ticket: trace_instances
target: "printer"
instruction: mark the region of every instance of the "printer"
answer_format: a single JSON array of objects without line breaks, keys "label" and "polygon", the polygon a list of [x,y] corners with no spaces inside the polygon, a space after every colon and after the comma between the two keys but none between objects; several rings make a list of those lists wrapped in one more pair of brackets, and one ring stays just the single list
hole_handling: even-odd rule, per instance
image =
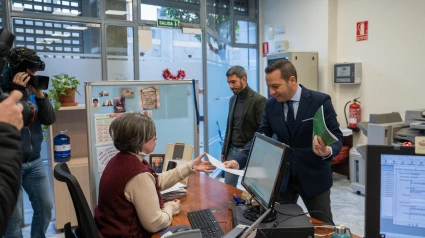
[{"label": "printer", "polygon": [[[410,142],[414,144],[416,136],[425,136],[425,109],[418,109],[414,110],[406,110],[404,123],[401,117],[400,113],[396,112],[380,114],[370,114],[369,122],[359,122],[357,125],[365,136],[367,137],[367,144],[372,145],[402,145],[403,142]],[[355,161],[354,164],[356,164],[355,168],[349,170],[356,170],[352,173],[365,176],[366,147],[366,145],[361,146],[357,146],[357,150],[360,154],[363,161]],[[365,185],[363,182],[366,178],[362,178],[357,181],[352,181],[350,187],[358,193],[365,194]],[[349,177],[353,177],[351,173]],[[352,164],[351,160],[349,164]]]}]

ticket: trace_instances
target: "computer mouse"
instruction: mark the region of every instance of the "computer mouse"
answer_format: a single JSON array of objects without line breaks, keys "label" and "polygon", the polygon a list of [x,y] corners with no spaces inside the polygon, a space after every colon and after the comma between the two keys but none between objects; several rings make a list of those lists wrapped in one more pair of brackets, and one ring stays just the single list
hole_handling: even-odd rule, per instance
[{"label": "computer mouse", "polygon": [[176,233],[189,230],[191,229],[184,227],[179,227],[181,228],[177,228],[173,233]]}]

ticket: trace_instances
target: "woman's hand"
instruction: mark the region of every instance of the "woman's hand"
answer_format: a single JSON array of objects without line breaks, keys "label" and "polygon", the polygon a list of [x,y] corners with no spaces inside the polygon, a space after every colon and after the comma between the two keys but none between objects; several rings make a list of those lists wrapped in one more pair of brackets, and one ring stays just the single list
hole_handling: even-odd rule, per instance
[{"label": "woman's hand", "polygon": [[211,163],[207,161],[203,161],[202,159],[206,154],[206,152],[203,153],[193,161],[192,165],[192,169],[193,169],[199,172],[205,172],[210,173],[212,172],[217,168],[211,164]]}]

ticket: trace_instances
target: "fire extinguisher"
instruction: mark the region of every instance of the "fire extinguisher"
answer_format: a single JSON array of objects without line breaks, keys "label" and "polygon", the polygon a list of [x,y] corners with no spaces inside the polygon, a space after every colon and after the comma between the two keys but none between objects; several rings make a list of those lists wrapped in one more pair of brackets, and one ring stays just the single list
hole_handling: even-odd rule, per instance
[{"label": "fire extinguisher", "polygon": [[347,120],[346,106],[347,108],[347,106],[351,101],[349,101],[345,104],[344,111],[347,127],[355,132],[359,131],[359,128],[357,127],[357,123],[359,123],[361,119],[361,109],[360,102],[357,100],[360,98],[357,98],[353,100],[353,101],[354,102],[349,105],[349,116]]}]

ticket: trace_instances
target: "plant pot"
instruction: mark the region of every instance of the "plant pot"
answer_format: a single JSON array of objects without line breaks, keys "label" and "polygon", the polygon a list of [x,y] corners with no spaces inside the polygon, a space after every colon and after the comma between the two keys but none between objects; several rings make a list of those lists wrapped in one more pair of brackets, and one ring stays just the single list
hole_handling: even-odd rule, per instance
[{"label": "plant pot", "polygon": [[[62,107],[75,106],[76,106],[79,104],[75,102],[75,89],[66,89],[65,91],[66,95],[62,95],[57,92],[58,94],[58,100],[61,104]],[[67,96],[68,95],[70,96]]]}]

